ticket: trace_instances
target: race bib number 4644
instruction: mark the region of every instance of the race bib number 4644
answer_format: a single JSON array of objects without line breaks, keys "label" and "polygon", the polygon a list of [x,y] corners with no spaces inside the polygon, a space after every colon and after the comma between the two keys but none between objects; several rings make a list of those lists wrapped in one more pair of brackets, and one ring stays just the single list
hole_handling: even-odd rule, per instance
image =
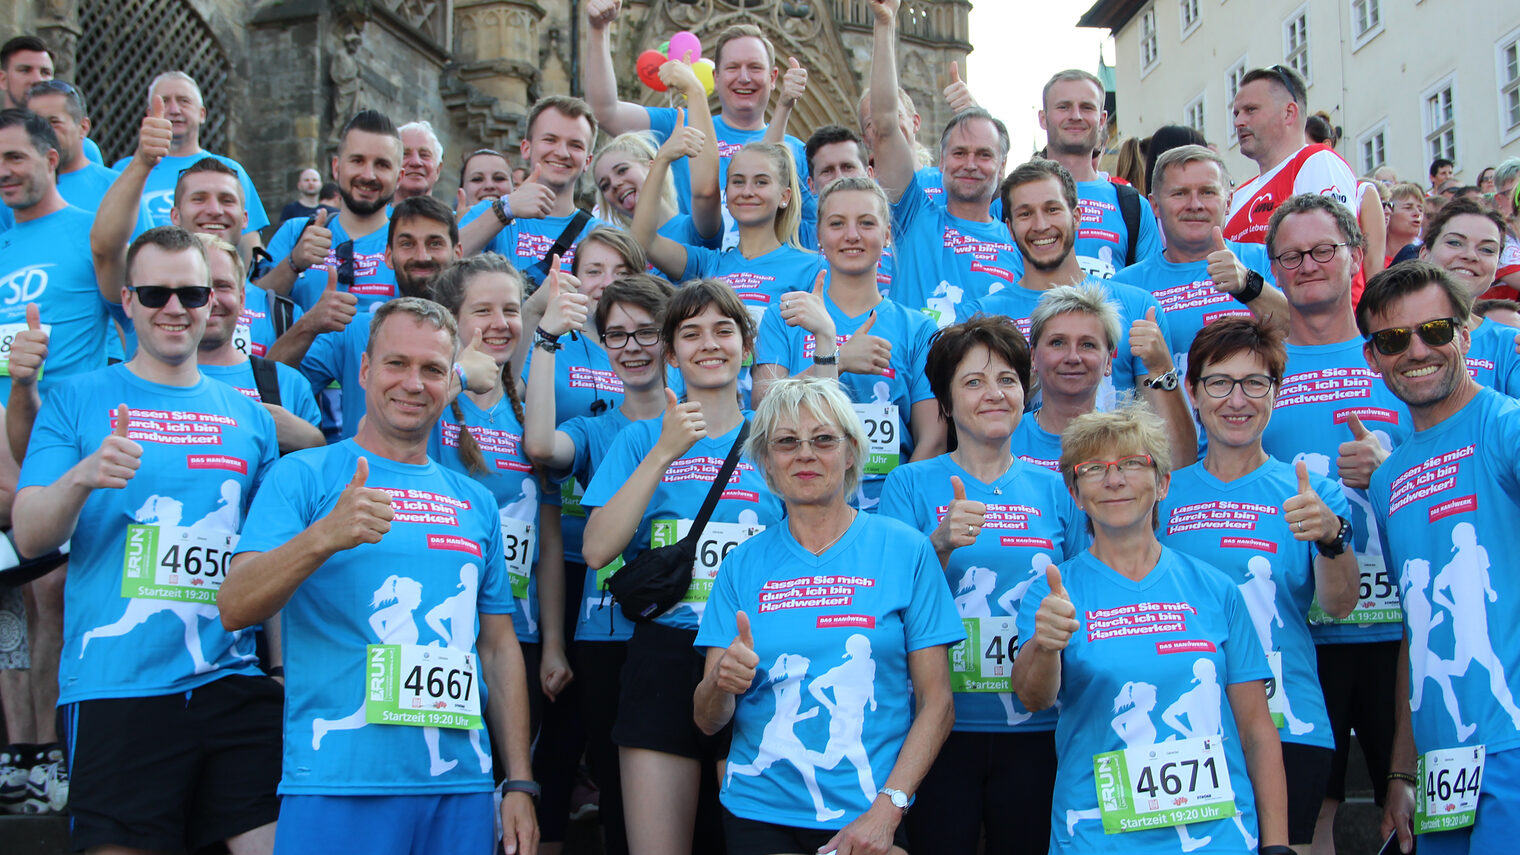
[{"label": "race bib number 4644", "polygon": [[1430,751],[1421,756],[1419,763],[1419,783],[1413,827],[1416,834],[1458,829],[1474,825],[1486,753],[1485,746],[1476,746]]},{"label": "race bib number 4644", "polygon": [[1220,737],[1200,737],[1098,754],[1094,756],[1094,768],[1099,806],[1105,833],[1110,834],[1182,825],[1228,818],[1237,813]]},{"label": "race bib number 4644", "polygon": [[413,645],[378,645],[368,645],[366,656],[366,690],[365,717],[367,723],[464,729],[479,729],[483,726],[480,710],[480,689],[475,655],[468,651],[444,647]]},{"label": "race bib number 4644", "polygon": [[203,528],[133,524],[128,526],[123,565],[122,595],[126,597],[213,604],[227,571],[240,535]]}]

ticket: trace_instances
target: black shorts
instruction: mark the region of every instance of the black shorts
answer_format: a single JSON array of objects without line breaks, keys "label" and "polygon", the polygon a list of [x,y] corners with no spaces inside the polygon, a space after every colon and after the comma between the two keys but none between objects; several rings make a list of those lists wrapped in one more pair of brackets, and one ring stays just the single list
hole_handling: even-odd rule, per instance
[{"label": "black shorts", "polygon": [[715,763],[727,755],[731,726],[725,726],[717,735],[707,736],[696,727],[694,720],[694,690],[703,677],[705,659],[693,646],[697,631],[677,629],[655,623],[641,623],[635,627],[622,673],[617,720],[612,731],[612,741],[620,747],[646,749]]},{"label": "black shorts", "polygon": [[1336,746],[1325,795],[1331,800],[1344,801],[1346,772],[1350,733],[1354,730],[1364,755],[1377,804],[1384,804],[1394,729],[1394,701],[1400,641],[1319,645],[1316,649],[1319,677]]},{"label": "black shorts", "polygon": [[926,855],[978,852],[978,842],[985,833],[986,853],[1040,855],[1048,851],[1056,761],[1055,732],[956,732],[949,736],[919,788],[913,806],[904,823],[915,853]]},{"label": "black shorts", "polygon": [[1333,749],[1282,741],[1281,746],[1287,787],[1289,844],[1311,844],[1324,796],[1334,755]]},{"label": "black shorts", "polygon": [[228,676],[188,692],[161,696],[80,701],[64,708],[70,772],[71,839],[75,850],[111,845],[153,850],[194,850],[276,821],[279,812],[276,791],[281,772],[283,687],[270,677]]},{"label": "black shorts", "polygon": [[[835,836],[838,830],[830,830],[785,826],[737,817],[725,808],[723,812],[723,825],[725,834],[727,855],[798,855],[802,853],[815,853]],[[900,822],[894,834],[893,844],[905,851],[910,851],[905,824]]]}]

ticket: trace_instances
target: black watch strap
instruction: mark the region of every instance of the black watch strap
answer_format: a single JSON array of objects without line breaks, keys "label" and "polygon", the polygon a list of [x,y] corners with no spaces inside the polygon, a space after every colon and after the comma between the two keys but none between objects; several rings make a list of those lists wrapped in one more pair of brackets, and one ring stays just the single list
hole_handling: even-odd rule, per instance
[{"label": "black watch strap", "polygon": [[1339,527],[1333,540],[1328,543],[1317,543],[1316,548],[1320,554],[1328,558],[1334,558],[1346,552],[1351,535],[1351,526],[1349,520],[1343,517],[1337,516]]},{"label": "black watch strap", "polygon": [[1243,304],[1248,304],[1261,295],[1265,286],[1265,279],[1258,271],[1248,270],[1241,291],[1234,296]]}]

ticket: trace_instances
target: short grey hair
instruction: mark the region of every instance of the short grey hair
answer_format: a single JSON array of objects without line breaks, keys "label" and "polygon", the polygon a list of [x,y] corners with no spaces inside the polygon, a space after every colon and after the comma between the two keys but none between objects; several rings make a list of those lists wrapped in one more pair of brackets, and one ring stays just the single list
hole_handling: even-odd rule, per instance
[{"label": "short grey hair", "polygon": [[1274,211],[1270,219],[1266,240],[1269,255],[1275,260],[1277,253],[1275,240],[1283,220],[1289,216],[1317,211],[1323,211],[1330,215],[1336,223],[1343,240],[1351,248],[1361,248],[1365,242],[1355,216],[1350,209],[1329,197],[1314,193],[1303,193],[1291,197]]},{"label": "short grey hair", "polygon": [[1096,284],[1087,284],[1058,286],[1050,289],[1042,296],[1031,316],[1031,348],[1036,347],[1042,336],[1045,326],[1054,318],[1067,313],[1077,313],[1089,315],[1097,320],[1107,339],[1107,346],[1111,352],[1120,342],[1121,326],[1118,309],[1103,286]]},{"label": "short grey hair", "polygon": [[942,133],[940,140],[940,155],[942,161],[948,144],[948,137],[954,129],[968,122],[978,120],[986,120],[992,124],[998,137],[1002,158],[1005,163],[1011,147],[1011,140],[1006,125],[982,107],[972,107],[955,114],[947,124]]},{"label": "short grey hair", "polygon": [[442,305],[431,300],[415,297],[400,297],[383,303],[374,313],[364,354],[372,356],[379,331],[392,315],[401,314],[409,315],[419,322],[448,333],[453,346],[453,356],[457,356],[460,344],[457,322],[452,313]]},{"label": "short grey hair", "polygon": [[1231,185],[1230,174],[1223,158],[1211,149],[1201,145],[1190,144],[1167,150],[1157,160],[1152,177],[1152,193],[1164,184],[1167,171],[1171,166],[1181,166],[1195,162],[1207,162],[1215,164],[1219,170],[1222,188],[1228,190]]},{"label": "short grey hair", "polygon": [[425,134],[430,142],[430,148],[434,153],[436,162],[441,163],[443,159],[443,148],[433,126],[427,120],[418,120],[402,125],[398,130],[398,134],[404,134],[410,130],[420,130]]},{"label": "short grey hair", "polygon": [[159,74],[151,81],[148,90],[149,109],[151,110],[152,98],[154,91],[161,82],[171,79],[181,80],[190,84],[202,106],[204,106],[204,98],[201,88],[195,79],[185,72],[180,70],[169,70]]},{"label": "short grey hair", "polygon": [[1503,160],[1495,169],[1493,177],[1496,189],[1516,179],[1520,174],[1520,157],[1513,157]]},{"label": "short grey hair", "polygon": [[842,486],[846,497],[853,495],[860,483],[863,466],[869,451],[867,434],[849,399],[835,379],[807,377],[791,377],[772,383],[752,418],[750,432],[744,452],[759,468],[773,491],[775,487],[769,468],[770,441],[774,432],[782,425],[797,425],[804,408],[821,422],[837,425],[848,448],[849,459]]}]

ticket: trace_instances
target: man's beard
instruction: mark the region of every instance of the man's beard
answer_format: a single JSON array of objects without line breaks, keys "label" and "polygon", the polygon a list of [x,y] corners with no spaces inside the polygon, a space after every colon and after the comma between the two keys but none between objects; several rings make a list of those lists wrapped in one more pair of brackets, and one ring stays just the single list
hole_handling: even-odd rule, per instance
[{"label": "man's beard", "polygon": [[369,216],[383,209],[392,202],[394,195],[394,189],[391,194],[380,197],[372,202],[364,202],[357,200],[346,190],[339,186],[339,193],[346,208],[353,213],[359,216]]},{"label": "man's beard", "polygon": [[1066,234],[1061,254],[1053,262],[1042,262],[1038,260],[1023,246],[1019,247],[1027,266],[1043,273],[1053,272],[1061,268],[1071,256],[1074,250],[1075,238],[1075,230]]},{"label": "man's beard", "polygon": [[418,297],[432,300],[432,292],[431,283],[441,271],[441,267],[436,267],[420,275],[413,275],[405,265],[400,269],[395,271],[398,289],[401,296]]}]

